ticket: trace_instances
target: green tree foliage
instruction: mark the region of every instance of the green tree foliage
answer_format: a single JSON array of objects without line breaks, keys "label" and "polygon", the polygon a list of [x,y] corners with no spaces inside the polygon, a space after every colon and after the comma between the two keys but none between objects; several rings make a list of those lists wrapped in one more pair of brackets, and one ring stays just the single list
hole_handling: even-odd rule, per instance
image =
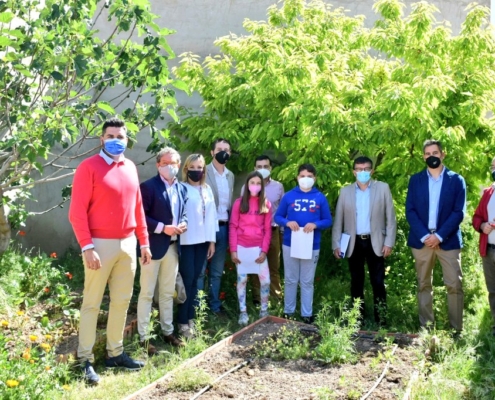
[{"label": "green tree foliage", "polygon": [[[73,174],[74,160],[87,155],[89,146],[83,144],[87,139],[99,135],[102,120],[118,112],[126,120],[131,136],[146,128],[153,138],[151,149],[157,146],[161,138],[168,137],[168,131],[158,129],[154,123],[166,112],[176,119],[175,109],[176,101],[172,85],[185,90],[185,84],[170,77],[166,61],[175,55],[165,39],[172,31],[158,26],[154,21],[157,17],[151,13],[148,0],[6,0],[0,2],[0,167],[0,189],[5,205],[13,206],[13,197],[19,198],[26,189],[37,183],[53,181]],[[4,251],[10,239],[10,226],[1,207],[0,224],[0,252]],[[101,32],[97,28],[105,26],[108,35]],[[130,106],[124,106],[123,101],[131,99]],[[51,173],[42,175],[33,173],[47,171]],[[93,149],[100,143],[95,140]]]},{"label": "green tree foliage", "polygon": [[495,96],[494,39],[488,27],[489,9],[478,5],[471,5],[459,36],[453,36],[447,24],[435,20],[436,7],[426,2],[415,3],[409,16],[403,16],[404,5],[397,0],[377,0],[373,7],[380,17],[372,29],[364,28],[364,17],[351,17],[321,1],[285,0],[279,8],[275,5],[269,8],[266,22],[245,20],[244,25],[248,35],[222,37],[215,42],[220,54],[201,60],[196,55],[184,54],[175,73],[201,95],[204,109],[198,115],[187,110],[181,123],[173,128],[185,138],[184,149],[195,150],[208,147],[214,137],[225,137],[232,140],[240,156],[234,167],[244,171],[251,170],[253,157],[270,150],[280,153],[285,162],[275,170],[275,176],[287,183],[294,178],[297,165],[305,161],[317,165],[319,185],[333,203],[336,199],[340,187],[354,179],[350,172],[351,161],[360,153],[376,159],[377,176],[390,184],[396,203],[403,206],[409,176],[425,167],[421,158],[423,141],[432,137],[442,140],[448,153],[446,165],[466,177],[472,199],[479,197],[479,185],[486,182],[492,149],[494,122],[492,115]]}]

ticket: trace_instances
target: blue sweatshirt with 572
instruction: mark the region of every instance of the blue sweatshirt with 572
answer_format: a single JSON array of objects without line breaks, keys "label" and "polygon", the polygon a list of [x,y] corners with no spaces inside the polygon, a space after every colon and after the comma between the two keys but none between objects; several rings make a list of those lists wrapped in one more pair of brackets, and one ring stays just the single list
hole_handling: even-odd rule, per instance
[{"label": "blue sweatshirt with 572", "polygon": [[[274,218],[276,223],[284,228],[289,221],[293,221],[297,222],[301,229],[309,222],[314,223],[317,228],[314,232],[313,246],[313,250],[317,250],[320,248],[321,234],[321,230],[331,227],[332,219],[328,202],[325,196],[318,190],[313,188],[308,192],[304,192],[298,186],[285,194],[282,198]],[[283,244],[287,246],[291,246],[291,230],[285,227],[284,231]]]}]

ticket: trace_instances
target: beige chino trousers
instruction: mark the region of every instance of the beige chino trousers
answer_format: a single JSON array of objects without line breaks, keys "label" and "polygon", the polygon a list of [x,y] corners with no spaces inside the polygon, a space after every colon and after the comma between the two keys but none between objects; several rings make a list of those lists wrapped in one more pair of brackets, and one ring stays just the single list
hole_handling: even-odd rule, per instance
[{"label": "beige chino trousers", "polygon": [[419,318],[421,326],[425,326],[429,323],[434,324],[433,304],[432,273],[437,257],[442,268],[443,278],[444,283],[447,289],[448,313],[450,324],[452,328],[458,331],[462,330],[463,322],[463,318],[464,296],[462,286],[461,253],[460,249],[449,250],[435,249],[425,246],[421,249],[411,248],[415,261],[418,283],[418,298]]},{"label": "beige chino trousers", "polygon": [[158,284],[158,301],[160,313],[160,323],[163,334],[168,335],[172,334],[174,330],[173,321],[173,298],[175,290],[175,284],[178,271],[178,255],[177,242],[170,245],[166,253],[162,259],[158,260],[151,260],[150,264],[143,266],[141,263],[141,271],[140,282],[141,288],[138,300],[138,330],[141,342],[149,338],[149,327],[152,302],[156,287]]},{"label": "beige chino trousers", "polygon": [[80,318],[78,356],[83,362],[87,360],[94,362],[93,348],[96,338],[97,321],[104,292],[108,282],[110,294],[110,304],[106,331],[107,341],[106,349],[109,357],[119,356],[123,351],[123,336],[129,303],[132,295],[134,279],[136,270],[136,247],[137,243],[136,236],[123,239],[93,239],[93,243],[101,261],[101,268],[93,271],[85,266],[85,277],[83,299]]}]

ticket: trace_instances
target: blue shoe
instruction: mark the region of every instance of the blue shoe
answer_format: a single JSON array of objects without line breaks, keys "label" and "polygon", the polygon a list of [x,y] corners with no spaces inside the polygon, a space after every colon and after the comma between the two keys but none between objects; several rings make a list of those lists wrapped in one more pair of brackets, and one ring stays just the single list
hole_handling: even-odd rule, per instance
[{"label": "blue shoe", "polygon": [[105,360],[105,364],[107,368],[124,368],[128,370],[139,370],[144,367],[145,363],[141,361],[137,361],[132,359],[124,352],[118,356],[114,357],[107,357]]},{"label": "blue shoe", "polygon": [[92,385],[96,385],[98,384],[100,379],[98,375],[95,371],[91,363],[90,363],[87,359],[83,365],[82,364],[82,369],[84,376],[85,381],[89,384]]}]

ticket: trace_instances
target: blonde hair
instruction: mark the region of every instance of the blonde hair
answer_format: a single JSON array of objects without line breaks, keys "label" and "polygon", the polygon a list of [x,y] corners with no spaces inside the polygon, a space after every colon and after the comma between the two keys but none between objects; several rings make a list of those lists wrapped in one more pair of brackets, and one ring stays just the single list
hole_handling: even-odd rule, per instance
[{"label": "blonde hair", "polygon": [[188,182],[188,180],[187,173],[190,165],[194,162],[198,160],[203,162],[203,175],[200,181],[200,185],[204,186],[205,185],[206,177],[206,164],[203,155],[199,154],[200,153],[196,153],[188,156],[185,161],[183,165],[182,172],[182,181],[184,182]]}]

